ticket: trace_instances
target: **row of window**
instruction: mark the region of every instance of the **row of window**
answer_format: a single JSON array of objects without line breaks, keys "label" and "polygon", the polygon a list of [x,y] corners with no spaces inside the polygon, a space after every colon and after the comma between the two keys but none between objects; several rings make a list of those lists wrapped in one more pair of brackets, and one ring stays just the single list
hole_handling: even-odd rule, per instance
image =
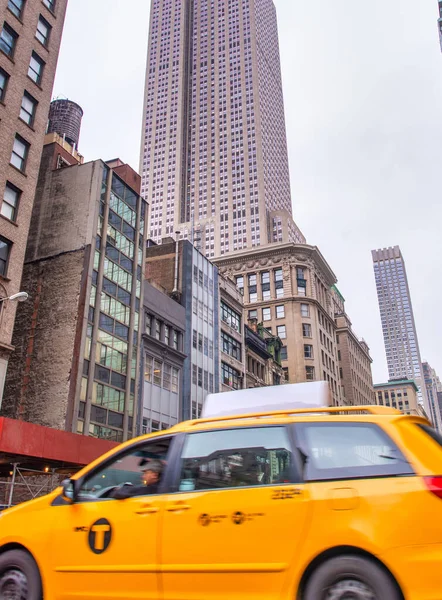
[{"label": "row of window", "polygon": [[241,332],[241,316],[229,306],[225,303],[221,301],[221,317],[222,321],[231,327],[237,332]]},{"label": "row of window", "polygon": [[151,356],[147,355],[145,359],[145,372],[144,377],[145,381],[176,394],[179,394],[179,382],[180,370]]},{"label": "row of window", "polygon": [[146,334],[153,337],[176,350],[180,351],[182,347],[182,333],[149,314],[146,314],[145,329]]},{"label": "row of window", "polygon": [[193,363],[192,368],[192,383],[203,389],[212,393],[214,392],[214,375],[201,367],[199,367]]}]

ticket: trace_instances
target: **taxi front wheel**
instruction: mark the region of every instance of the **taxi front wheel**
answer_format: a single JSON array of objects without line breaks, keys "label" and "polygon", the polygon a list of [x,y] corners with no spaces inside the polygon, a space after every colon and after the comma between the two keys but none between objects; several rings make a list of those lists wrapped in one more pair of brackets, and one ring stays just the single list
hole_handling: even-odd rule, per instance
[{"label": "taxi front wheel", "polygon": [[42,587],[41,580],[38,568],[34,560],[27,552],[19,550],[12,550],[0,555],[0,600],[41,600],[42,596]]},{"label": "taxi front wheel", "polygon": [[401,596],[396,585],[387,572],[375,563],[367,559],[356,556],[342,556],[328,560],[314,571],[307,584],[302,600],[400,600]]}]

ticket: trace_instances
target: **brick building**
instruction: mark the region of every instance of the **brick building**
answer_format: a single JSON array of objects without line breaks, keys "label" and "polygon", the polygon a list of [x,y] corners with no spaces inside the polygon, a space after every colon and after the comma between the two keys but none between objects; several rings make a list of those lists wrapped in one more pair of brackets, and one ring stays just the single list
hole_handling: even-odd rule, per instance
[{"label": "brick building", "polygon": [[371,405],[374,401],[374,394],[372,372],[371,368],[372,362],[368,345],[364,340],[360,340],[353,330],[351,321],[345,310],[345,300],[337,288],[333,287],[332,296],[335,315],[337,348],[338,352],[339,373],[343,402],[348,405]]},{"label": "brick building", "polygon": [[[44,0],[40,2],[19,0],[0,0],[0,199],[0,298],[6,298],[19,292],[28,234],[39,170],[41,156],[67,4],[67,0]],[[12,338],[16,309],[16,303],[2,301],[0,311],[0,404],[2,398],[5,377],[9,358],[14,349]]]},{"label": "brick building", "polygon": [[338,405],[342,403],[338,366],[336,328],[331,288],[336,282],[336,277],[317,247],[307,245],[289,244],[272,244],[251,250],[236,252],[214,260],[222,275],[234,281],[243,294],[247,320],[255,320],[283,341],[281,357],[287,380],[291,383],[325,380],[329,382],[334,404]]},{"label": "brick building", "polygon": [[136,426],[141,337],[140,314],[142,303],[142,267],[144,260],[145,203],[139,195],[140,177],[128,166],[115,159],[106,163],[100,160],[81,164],[81,158],[71,145],[55,134],[48,134],[42,157],[23,274],[23,284],[31,295],[31,300],[21,305],[17,317],[13,340],[16,350],[12,357],[7,377],[2,412],[7,417],[18,418],[46,426],[119,442],[135,435]]}]

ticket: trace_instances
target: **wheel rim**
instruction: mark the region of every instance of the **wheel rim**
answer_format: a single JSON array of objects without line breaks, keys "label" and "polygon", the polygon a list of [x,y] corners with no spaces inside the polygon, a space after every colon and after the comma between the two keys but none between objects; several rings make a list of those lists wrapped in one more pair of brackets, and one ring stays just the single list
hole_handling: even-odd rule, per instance
[{"label": "wheel rim", "polygon": [[9,570],[0,575],[0,600],[27,600],[27,578],[22,571],[14,569]]},{"label": "wheel rim", "polygon": [[374,591],[367,585],[355,579],[347,579],[336,583],[329,587],[323,600],[377,600]]}]

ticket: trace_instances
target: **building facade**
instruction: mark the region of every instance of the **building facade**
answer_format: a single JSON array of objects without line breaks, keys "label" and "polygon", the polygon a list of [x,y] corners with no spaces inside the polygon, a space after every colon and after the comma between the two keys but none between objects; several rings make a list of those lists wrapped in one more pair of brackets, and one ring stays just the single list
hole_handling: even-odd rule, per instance
[{"label": "building facade", "polygon": [[374,385],[376,404],[383,406],[391,407],[399,410],[406,414],[420,416],[426,416],[424,409],[419,403],[418,396],[418,388],[413,380],[393,380],[386,383]]},{"label": "building facade", "polygon": [[251,320],[245,327],[246,355],[246,385],[247,389],[259,387],[272,386],[280,385],[285,383],[285,372],[282,367],[281,352],[283,345],[280,339],[262,326],[258,324],[256,320]]},{"label": "building facade", "polygon": [[399,246],[372,251],[372,255],[379,306],[389,375],[390,380],[402,379],[415,381],[419,389],[419,398],[423,402],[427,413],[431,414],[427,401],[417,334],[404,260]]},{"label": "building facade", "polygon": [[246,387],[245,377],[247,360],[245,338],[243,297],[233,281],[219,275],[220,323],[220,339],[219,343],[220,353],[220,391],[230,391]]},{"label": "building facade", "polygon": [[143,348],[144,352],[141,371],[142,381],[140,388],[141,392],[141,401],[139,425],[139,433],[143,434],[167,429],[180,421],[182,412],[183,376],[186,356],[183,352],[186,322],[186,315],[184,307],[161,290],[147,282],[144,282],[144,291]]},{"label": "building facade", "polygon": [[140,312],[142,305],[142,266],[144,262],[144,239],[146,204],[140,195],[140,177],[128,166],[117,160],[107,162],[97,161],[81,164],[79,154],[56,134],[49,134],[43,153],[26,255],[23,282],[33,299],[20,306],[14,333],[15,352],[9,368],[2,413],[6,416],[27,420],[34,423],[118,442],[132,437],[136,432],[137,404],[141,346]]},{"label": "building facade", "polygon": [[[46,127],[67,4],[67,0],[44,0],[40,2],[25,2],[21,0],[0,0],[0,199],[0,299],[8,298],[20,291],[24,258]],[[16,310],[16,303],[0,300],[0,404],[2,396],[9,357],[14,350],[12,339]]]},{"label": "building facade", "polygon": [[164,237],[180,231],[181,237],[190,239],[209,258],[245,248],[251,248],[277,241],[305,243],[305,239],[293,221],[276,9],[272,0],[202,0],[193,3],[180,0],[152,0],[151,9],[140,169],[142,176],[142,194],[150,203],[149,236],[159,244]]},{"label": "building facade", "polygon": [[442,433],[442,415],[439,403],[439,396],[442,392],[442,384],[440,379],[435,370],[430,366],[428,362],[423,362],[422,366],[427,398],[431,416],[432,416],[434,426]]},{"label": "building facade", "polygon": [[208,393],[217,392],[219,387],[219,371],[220,365],[219,344],[220,334],[218,269],[188,241],[184,240],[177,243],[171,238],[163,239],[161,245],[149,242],[146,253],[145,276],[148,282],[161,286],[167,294],[171,294],[185,308],[186,322],[183,351],[186,356],[184,367],[181,420],[197,418],[201,415],[204,400]]},{"label": "building facade", "polygon": [[335,286],[332,291],[336,328],[336,335],[340,382],[343,402],[347,405],[370,405],[374,403],[374,391],[371,365],[373,361],[367,344],[364,340],[360,340],[353,330],[351,321],[345,310],[345,300]]},{"label": "building facade", "polygon": [[440,43],[441,49],[442,51],[442,0],[439,0],[438,4],[439,8],[438,28],[439,34]]},{"label": "building facade", "polygon": [[336,284],[336,277],[317,247],[297,244],[273,244],[247,251],[242,251],[214,260],[221,274],[234,281],[243,294],[246,319],[256,321],[282,340],[281,358],[286,380],[291,383],[324,380],[329,382],[334,404],[340,405],[342,401],[338,367],[336,328],[331,287]]}]

